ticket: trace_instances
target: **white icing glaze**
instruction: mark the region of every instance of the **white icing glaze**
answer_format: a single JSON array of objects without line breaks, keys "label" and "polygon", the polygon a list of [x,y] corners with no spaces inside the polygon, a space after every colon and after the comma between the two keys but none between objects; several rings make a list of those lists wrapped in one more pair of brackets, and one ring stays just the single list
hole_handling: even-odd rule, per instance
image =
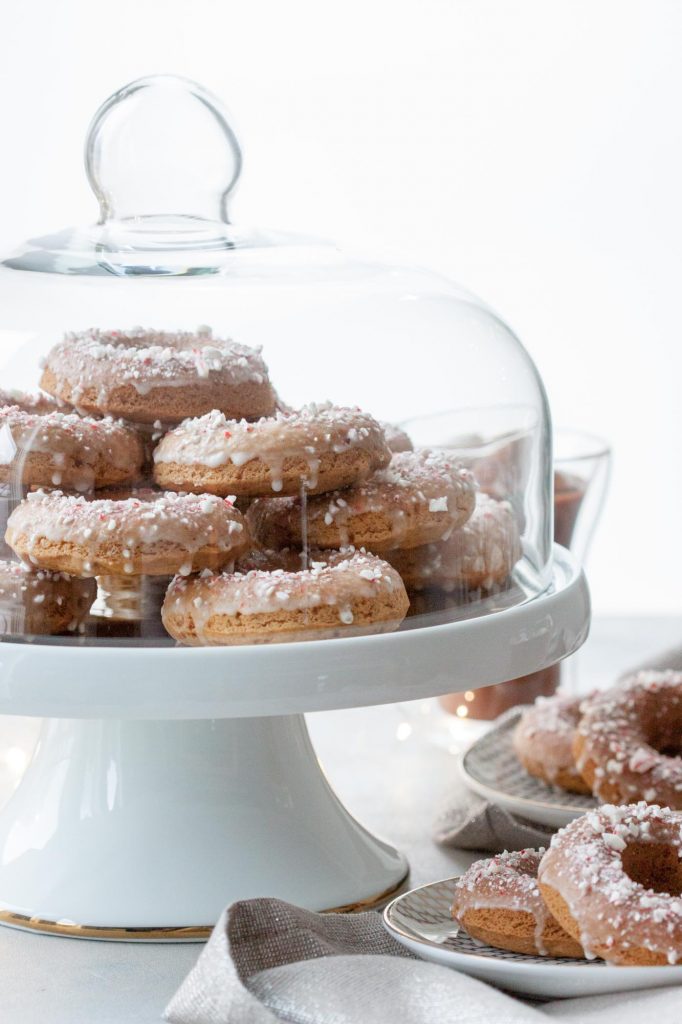
[{"label": "white icing glaze", "polygon": [[281,490],[284,460],[288,458],[302,459],[307,465],[306,486],[316,487],[320,456],[327,453],[339,453],[355,448],[376,453],[375,465],[385,465],[391,460],[381,427],[371,416],[359,410],[338,407],[326,404],[310,404],[295,412],[278,411],[273,417],[264,417],[252,423],[227,419],[223,414],[215,410],[205,416],[185,421],[163,438],[154,453],[154,463],[177,463],[183,465],[199,465],[215,468],[231,463],[239,467],[257,458],[267,466],[274,491]]},{"label": "white icing glaze", "polygon": [[539,890],[537,879],[538,866],[545,851],[541,848],[537,850],[529,849],[511,852],[507,851],[492,858],[475,862],[458,880],[452,910],[453,917],[461,921],[468,910],[494,908],[530,913],[535,921],[534,936],[535,947],[542,956],[547,954],[543,941],[543,934],[549,915]]},{"label": "white icing glaze", "polygon": [[646,888],[631,878],[624,870],[621,854],[632,843],[672,848],[679,859],[682,852],[682,815],[669,809],[642,802],[623,806],[605,805],[577,819],[556,833],[538,869],[539,880],[559,893],[565,901],[580,930],[580,940],[587,955],[594,955],[595,946],[603,958],[617,962],[628,949],[643,948],[665,956],[669,963],[677,963],[682,951],[682,897]]}]

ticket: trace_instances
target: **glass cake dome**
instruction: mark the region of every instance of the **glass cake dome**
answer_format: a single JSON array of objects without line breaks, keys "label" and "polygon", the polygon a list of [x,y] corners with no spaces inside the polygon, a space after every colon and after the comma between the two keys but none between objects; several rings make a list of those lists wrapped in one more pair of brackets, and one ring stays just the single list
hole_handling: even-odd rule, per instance
[{"label": "glass cake dome", "polygon": [[532,361],[509,327],[484,303],[446,279],[424,271],[355,260],[324,241],[240,228],[230,221],[229,202],[241,171],[241,150],[218,101],[192,82],[164,76],[137,80],[110,97],[96,113],[86,138],[86,173],[100,206],[99,223],[32,240],[0,261],[0,305],[2,534],[5,538],[0,569],[0,627],[4,640],[78,644],[228,644],[310,639],[415,628],[486,615],[529,601],[546,590],[552,578],[551,429],[545,391]]}]

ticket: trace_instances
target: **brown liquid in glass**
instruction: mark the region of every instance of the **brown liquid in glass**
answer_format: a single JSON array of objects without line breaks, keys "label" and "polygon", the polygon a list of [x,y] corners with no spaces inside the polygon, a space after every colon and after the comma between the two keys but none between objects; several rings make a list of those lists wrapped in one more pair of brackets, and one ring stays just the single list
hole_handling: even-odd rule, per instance
[{"label": "brown liquid in glass", "polygon": [[[517,679],[471,691],[449,694],[439,698],[441,706],[449,713],[463,717],[484,720],[492,720],[509,708],[519,704],[532,703],[537,696],[549,696],[557,690],[560,678],[560,665],[558,664]],[[575,476],[554,472],[554,541],[569,549],[581,504],[585,494],[585,483]]]}]

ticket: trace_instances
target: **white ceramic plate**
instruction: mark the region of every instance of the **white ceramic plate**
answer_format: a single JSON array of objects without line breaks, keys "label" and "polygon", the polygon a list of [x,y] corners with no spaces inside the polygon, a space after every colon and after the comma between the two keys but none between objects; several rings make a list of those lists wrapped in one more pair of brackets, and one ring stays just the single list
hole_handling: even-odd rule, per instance
[{"label": "white ceramic plate", "polygon": [[423,886],[397,897],[385,909],[383,918],[386,929],[402,944],[420,957],[460,971],[504,989],[528,996],[551,998],[594,995],[638,989],[660,987],[682,983],[682,965],[657,967],[624,967],[610,966],[600,960],[532,956],[496,949],[474,940],[451,919],[450,910],[457,878],[453,878]]},{"label": "white ceramic plate", "polygon": [[518,761],[512,745],[512,735],[521,711],[506,714],[493,728],[474,742],[461,758],[460,771],[467,786],[486,799],[529,821],[553,828],[561,827],[598,805],[593,797],[570,793],[548,785],[529,775]]}]

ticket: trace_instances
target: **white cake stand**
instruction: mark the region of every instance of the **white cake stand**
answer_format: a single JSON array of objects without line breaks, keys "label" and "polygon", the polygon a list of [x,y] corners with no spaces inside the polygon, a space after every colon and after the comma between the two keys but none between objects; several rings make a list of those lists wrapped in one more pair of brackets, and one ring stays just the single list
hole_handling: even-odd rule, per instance
[{"label": "white cake stand", "polygon": [[565,549],[555,548],[554,582],[544,594],[495,614],[383,635],[278,645],[207,649],[73,646],[50,643],[0,643],[0,713],[45,718],[35,754],[16,792],[0,814],[0,923],[70,936],[132,940],[203,940],[227,902],[255,896],[277,896],[314,910],[346,910],[374,904],[401,885],[409,870],[404,856],[358,824],[334,795],[311,748],[303,712],[403,701],[488,685],[547,667],[578,648],[588,634],[589,596],[583,575]]}]

